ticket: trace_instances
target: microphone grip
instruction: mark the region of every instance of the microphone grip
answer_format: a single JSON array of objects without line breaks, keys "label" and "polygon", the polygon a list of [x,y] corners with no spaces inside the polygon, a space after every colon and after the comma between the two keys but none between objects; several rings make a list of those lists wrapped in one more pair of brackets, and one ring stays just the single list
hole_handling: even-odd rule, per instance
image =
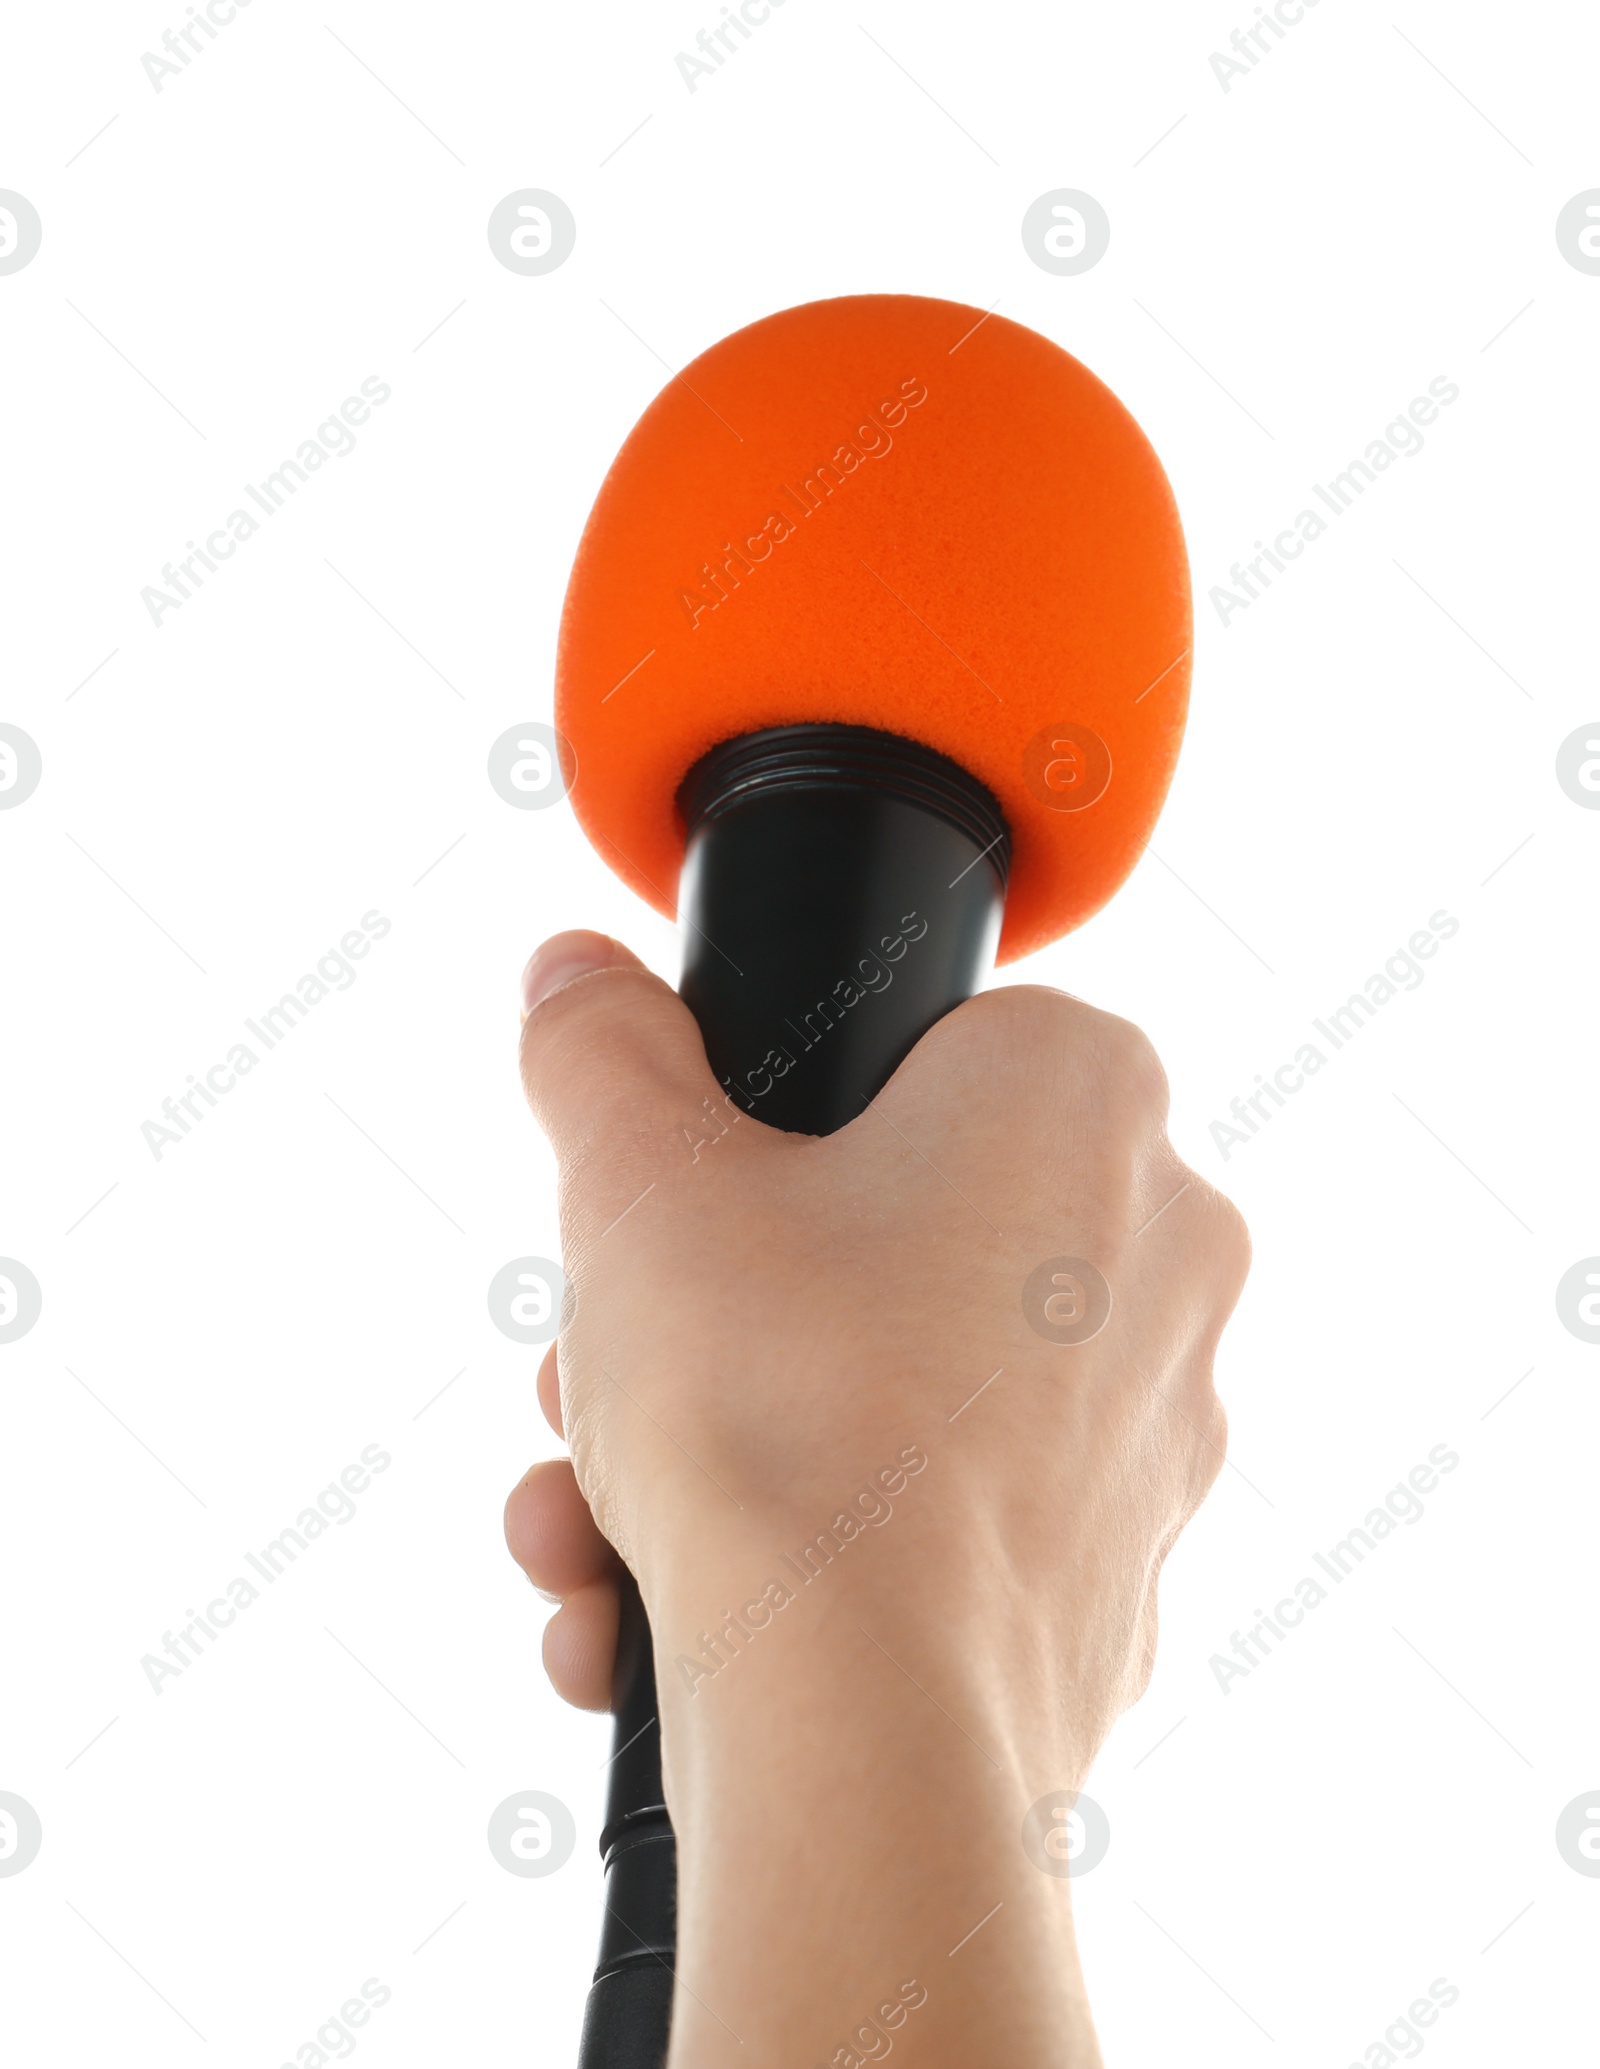
[{"label": "microphone grip", "polygon": [[600,1843],[605,1872],[605,1909],[599,1957],[587,2002],[580,2044],[579,2069],[659,2069],[664,2060],[671,2013],[676,1922],[676,1847],[662,1791],[654,1663],[649,1629],[633,1576],[624,1573],[614,1684],[614,1749],[609,1772],[607,1816]]},{"label": "microphone grip", "polygon": [[[947,758],[896,736],[854,726],[813,724],[768,729],[721,745],[693,768],[678,795],[688,835],[678,903],[685,930],[681,993],[700,1025],[710,1066],[733,1109],[789,1131],[827,1135],[861,1114],[928,1027],[978,989],[998,938],[1011,845],[1004,817],[988,790]],[[676,1932],[676,1848],[662,1790],[655,1668],[649,1628],[632,1578],[625,1575],[615,1685],[615,1736],[602,1847],[607,1909],[580,2045],[579,2069],[662,2069],[669,2039]],[[699,1154],[716,1156],[717,1134]]]}]

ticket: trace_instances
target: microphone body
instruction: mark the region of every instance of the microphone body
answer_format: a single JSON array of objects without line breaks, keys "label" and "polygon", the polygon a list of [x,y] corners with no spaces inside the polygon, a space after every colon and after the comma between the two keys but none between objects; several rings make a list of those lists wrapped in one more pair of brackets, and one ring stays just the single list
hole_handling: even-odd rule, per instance
[{"label": "microphone body", "polygon": [[[700,1025],[711,1067],[731,1107],[789,1132],[827,1135],[861,1115],[924,1032],[977,989],[995,956],[1010,860],[1010,830],[992,794],[957,764],[921,745],[866,727],[817,723],[767,728],[717,746],[690,771],[677,795],[688,837],[679,895],[685,954],[680,990]],[[616,1673],[615,1742],[601,1846],[606,1878],[606,1917],[580,2045],[579,2069],[661,2069],[669,2039],[676,1918],[675,1844],[663,1797],[653,1655],[647,1622],[632,1579],[625,1579]],[[733,1113],[701,1115],[711,1148]]]}]

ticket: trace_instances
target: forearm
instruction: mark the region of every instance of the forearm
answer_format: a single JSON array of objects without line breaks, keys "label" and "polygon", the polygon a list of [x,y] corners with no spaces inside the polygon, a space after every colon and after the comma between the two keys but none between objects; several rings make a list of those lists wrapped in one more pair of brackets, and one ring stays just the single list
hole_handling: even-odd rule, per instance
[{"label": "forearm", "polygon": [[[1079,1785],[1086,1754],[1029,1671],[1031,1647],[1003,1613],[987,1618],[919,1566],[918,1547],[873,1537],[849,1547],[811,1582],[779,1563],[793,1598],[746,1639],[712,1623],[732,1592],[713,1567],[655,1594],[667,1784],[679,1837],[679,1988],[671,2069],[719,2069],[723,2063],[849,2069],[903,2046],[908,2063],[963,2069],[982,2061],[1028,2062],[1030,2069],[1088,2069],[1099,2062],[1075,1951],[1067,1880],[1040,1872],[1023,1849],[1022,1825],[1029,1806],[1049,1790]],[[679,1604],[713,1602],[687,1633]]]}]

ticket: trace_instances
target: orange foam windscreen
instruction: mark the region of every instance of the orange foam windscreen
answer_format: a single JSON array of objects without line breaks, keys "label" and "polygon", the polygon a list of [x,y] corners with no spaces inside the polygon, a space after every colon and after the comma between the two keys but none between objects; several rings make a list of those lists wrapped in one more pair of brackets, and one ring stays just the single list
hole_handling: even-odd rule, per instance
[{"label": "orange foam windscreen", "polygon": [[1014,857],[999,958],[1005,962],[1043,945],[1092,916],[1132,869],[1149,837],[1172,775],[1187,707],[1192,603],[1176,503],[1156,454],[1127,409],[1083,364],[1030,328],[955,302],[886,294],[813,302],[767,317],[715,344],[661,390],[617,455],[590,514],[566,594],[558,651],[556,721],[576,760],[571,801],[588,835],[626,882],[670,916],[685,842],[674,794],[689,767],[714,744],[767,726],[842,721],[899,733],[944,753],[989,785],[1011,824]]}]

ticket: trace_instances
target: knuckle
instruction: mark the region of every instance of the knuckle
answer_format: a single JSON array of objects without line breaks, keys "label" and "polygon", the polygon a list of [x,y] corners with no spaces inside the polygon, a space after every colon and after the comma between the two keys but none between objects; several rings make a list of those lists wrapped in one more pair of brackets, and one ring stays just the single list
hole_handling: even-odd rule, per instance
[{"label": "knuckle", "polygon": [[1182,1502],[1184,1520],[1193,1515],[1217,1481],[1227,1461],[1229,1431],[1226,1411],[1214,1388],[1209,1360],[1191,1375],[1185,1389],[1185,1410],[1193,1436],[1188,1446],[1187,1483]]},{"label": "knuckle", "polygon": [[1229,1435],[1229,1426],[1226,1408],[1217,1394],[1209,1372],[1206,1379],[1204,1402],[1204,1434],[1214,1462],[1215,1470],[1219,1472],[1226,1457]]},{"label": "knuckle", "polygon": [[942,1025],[981,1036],[1005,1063],[1043,1064],[1065,1091],[1081,1095],[1087,1086],[1099,1094],[1109,1089],[1143,1107],[1165,1115],[1169,1094],[1165,1070],[1146,1034],[1133,1023],[1095,1007],[1069,993],[1041,985],[1001,985],[965,1003]]},{"label": "knuckle", "polygon": [[1136,1105],[1164,1121],[1170,1106],[1170,1090],[1166,1071],[1149,1037],[1135,1024],[1116,1015],[1098,1015],[1101,1025],[1099,1033],[1106,1073]]},{"label": "knuckle", "polygon": [[1242,1213],[1231,1199],[1203,1180],[1197,1180],[1207,1207],[1212,1239],[1219,1257],[1227,1265],[1230,1282],[1237,1288],[1242,1286],[1252,1263],[1253,1248],[1248,1226]]},{"label": "knuckle", "polygon": [[999,985],[968,998],[932,1026],[916,1047],[925,1056],[947,1056],[972,1047],[987,1068],[1003,1065],[1014,1056],[1026,1056],[1038,1041],[1041,1023],[1058,1003],[1065,1003],[1065,996],[1037,986]]},{"label": "knuckle", "polygon": [[1252,1263],[1252,1245],[1247,1222],[1233,1201],[1172,1152],[1164,1162],[1172,1177],[1166,1190],[1182,1187],[1182,1200],[1176,1200],[1171,1230],[1182,1227],[1210,1276],[1229,1291],[1229,1305],[1237,1297]]}]

